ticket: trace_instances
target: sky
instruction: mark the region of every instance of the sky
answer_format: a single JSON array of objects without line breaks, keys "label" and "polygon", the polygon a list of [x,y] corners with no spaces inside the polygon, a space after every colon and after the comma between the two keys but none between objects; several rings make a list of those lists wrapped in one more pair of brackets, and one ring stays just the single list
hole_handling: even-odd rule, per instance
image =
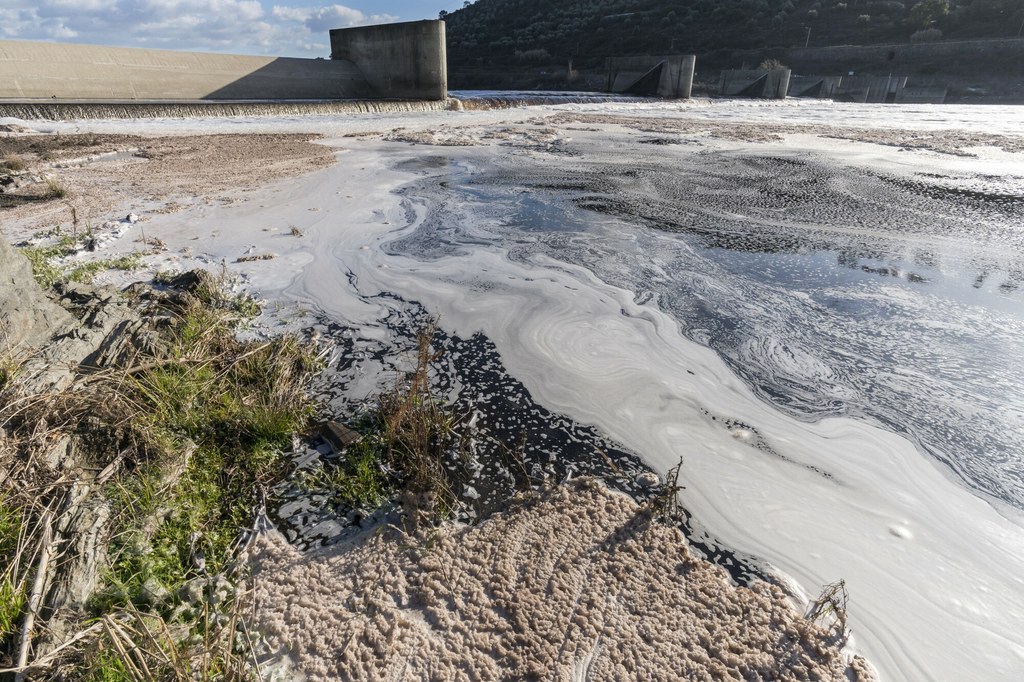
[{"label": "sky", "polygon": [[464,5],[461,0],[347,0],[346,4],[328,4],[314,0],[0,0],[0,39],[34,40],[151,48],[299,57],[329,57],[329,29],[390,22],[437,18],[441,10],[451,11]]}]

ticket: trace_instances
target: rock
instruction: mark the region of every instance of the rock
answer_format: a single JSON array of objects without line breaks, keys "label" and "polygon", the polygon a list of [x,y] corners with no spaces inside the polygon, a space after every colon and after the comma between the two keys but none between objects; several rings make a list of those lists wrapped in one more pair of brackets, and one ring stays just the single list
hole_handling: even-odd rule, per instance
[{"label": "rock", "polygon": [[143,600],[150,604],[157,604],[166,600],[170,595],[169,591],[154,577],[150,577],[143,584],[140,595]]},{"label": "rock", "polygon": [[129,213],[124,220],[127,222],[133,224],[137,223],[139,219],[138,215],[134,213]]},{"label": "rock", "polygon": [[74,320],[67,312],[51,301],[33,279],[31,267],[26,259],[20,254],[0,234],[0,354],[12,351],[17,355],[44,344],[56,333],[73,326]]},{"label": "rock", "polygon": [[200,269],[196,269],[179,274],[170,280],[165,284],[170,288],[191,293],[216,290],[217,286],[216,280],[210,272]]},{"label": "rock", "polygon": [[182,602],[195,605],[202,603],[205,597],[207,582],[207,578],[195,578],[183,584],[178,592],[178,597]]},{"label": "rock", "polygon": [[326,421],[321,424],[319,430],[320,434],[336,453],[340,453],[350,445],[361,439],[361,434],[337,422],[331,421]]},{"label": "rock", "polygon": [[637,484],[642,488],[647,489],[651,489],[659,486],[661,483],[660,477],[654,472],[643,472],[636,477]]}]

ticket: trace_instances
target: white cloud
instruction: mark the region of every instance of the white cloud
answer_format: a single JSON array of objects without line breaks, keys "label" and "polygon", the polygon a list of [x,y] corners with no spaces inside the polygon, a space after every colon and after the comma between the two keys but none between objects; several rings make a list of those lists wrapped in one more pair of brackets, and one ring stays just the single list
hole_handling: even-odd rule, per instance
[{"label": "white cloud", "polygon": [[338,4],[298,7],[271,4],[270,0],[0,0],[0,37],[36,40],[71,40],[84,43],[191,50],[202,50],[288,56],[326,56],[329,52],[329,29],[395,21],[398,17],[382,14],[367,15],[356,9]]},{"label": "white cloud", "polygon": [[339,28],[357,25],[366,21],[366,16],[360,11],[341,5],[332,5],[313,10],[305,22],[306,27],[312,32],[319,32],[328,31],[333,28]]},{"label": "white cloud", "polygon": [[278,19],[301,22],[305,22],[311,14],[312,10],[307,8],[298,8],[278,6],[274,5],[271,11],[272,16]]}]

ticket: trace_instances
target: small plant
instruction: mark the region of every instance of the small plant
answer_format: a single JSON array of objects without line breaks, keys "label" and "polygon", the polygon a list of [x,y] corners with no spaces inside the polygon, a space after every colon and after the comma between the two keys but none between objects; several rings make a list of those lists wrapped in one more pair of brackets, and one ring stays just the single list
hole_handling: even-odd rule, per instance
[{"label": "small plant", "polygon": [[849,596],[843,579],[836,582],[826,585],[819,596],[808,607],[805,618],[819,624],[830,632],[834,641],[844,642],[848,639],[847,621],[848,617],[847,612]]},{"label": "small plant", "polygon": [[22,515],[16,505],[9,503],[7,499],[0,494],[0,555],[4,568],[0,570],[0,643],[15,632],[26,602],[25,576],[20,575],[20,556],[24,547],[24,532]]},{"label": "small plant", "polygon": [[65,198],[68,194],[67,188],[58,180],[54,178],[50,178],[46,180],[47,189],[43,196],[48,199]]},{"label": "small plant", "polygon": [[57,245],[46,247],[24,247],[19,250],[29,261],[32,268],[34,279],[44,288],[49,288],[63,279],[64,274],[62,269],[53,264],[52,260],[72,254],[76,251],[72,246],[64,245],[63,241]]},{"label": "small plant", "polygon": [[289,226],[290,234],[296,237],[302,237],[305,235],[300,228],[293,224]]},{"label": "small plant", "polygon": [[679,501],[679,492],[686,488],[678,483],[684,459],[680,458],[679,463],[667,472],[665,483],[658,488],[656,495],[652,498],[650,503],[654,518],[667,524],[675,526],[680,524],[684,519],[684,513]]},{"label": "small plant", "polygon": [[767,58],[762,61],[758,67],[758,70],[766,70],[768,71],[782,68],[786,68],[779,59],[771,58]]},{"label": "small plant", "polygon": [[8,153],[0,164],[1,165],[8,170],[16,172],[26,170],[27,165],[23,158],[18,155],[13,153]]},{"label": "small plant", "polygon": [[407,521],[414,533],[425,523],[431,525],[451,515],[457,504],[457,495],[445,462],[446,454],[457,445],[455,416],[432,395],[429,380],[430,366],[441,355],[431,345],[438,328],[437,320],[432,320],[417,333],[416,363],[414,369],[389,393],[384,394],[379,400],[378,421],[388,466],[399,473]]},{"label": "small plant", "polygon": [[382,466],[379,437],[367,436],[348,447],[341,455],[338,462],[328,464],[322,468],[301,474],[297,479],[298,484],[308,490],[326,491],[334,499],[357,508],[373,508],[385,501],[392,491],[388,477]]},{"label": "small plant", "polygon": [[108,270],[132,271],[139,268],[141,263],[141,254],[135,253],[118,257],[90,262],[76,268],[67,275],[68,281],[90,284],[98,273]]},{"label": "small plant", "polygon": [[911,43],[934,42],[942,40],[943,33],[939,28],[928,28],[927,29],[919,30],[911,34],[910,39]]}]

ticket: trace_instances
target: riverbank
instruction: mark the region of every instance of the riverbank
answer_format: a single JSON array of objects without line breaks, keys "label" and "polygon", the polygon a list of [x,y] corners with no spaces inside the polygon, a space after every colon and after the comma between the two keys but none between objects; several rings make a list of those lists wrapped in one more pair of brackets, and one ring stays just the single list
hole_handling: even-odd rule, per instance
[{"label": "riverbank", "polygon": [[[935,642],[972,632],[991,679],[1012,678],[1018,646],[1006,640],[1020,595],[1005,557],[1015,556],[1020,531],[1012,511],[958,483],[909,441],[860,414],[799,419],[752,390],[756,345],[747,364],[730,364],[688,337],[705,329],[672,303],[754,301],[771,289],[740,287],[730,272],[711,263],[682,267],[699,248],[663,226],[685,224],[668,207],[697,205],[662,179],[664,167],[713,192],[710,205],[744,238],[717,241],[723,254],[768,233],[760,225],[793,237],[785,207],[746,200],[756,191],[769,198],[773,181],[820,227],[792,240],[809,248],[851,231],[858,213],[830,221],[828,204],[814,203],[824,187],[853,198],[841,206],[913,206],[906,218],[944,210],[917,205],[913,190],[879,199],[869,174],[922,183],[922,191],[965,182],[981,191],[1014,197],[1017,135],[1012,119],[980,138],[963,122],[946,131],[931,108],[883,121],[873,109],[739,103],[728,107],[697,103],[676,109],[625,104],[384,117],[372,120],[232,121],[229,127],[251,131],[319,129],[341,163],[299,178],[284,179],[255,195],[187,206],[177,213],[145,213],[108,246],[111,254],[129,250],[142,231],[164,242],[164,254],[141,257],[145,269],[222,265],[271,302],[256,333],[314,327],[338,349],[322,394],[334,415],[357,412],[402,368],[417,315],[439,313],[451,352],[437,370],[446,397],[463,406],[483,433],[525,434],[523,453],[539,479],[560,480],[613,446],[664,471],[685,456],[683,503],[692,516],[691,541],[701,542],[712,559],[794,577],[805,602],[825,584],[846,577],[855,645],[889,677],[954,679],[962,663]],[[816,365],[814,344],[804,342],[796,356],[780,344],[768,349],[787,377],[813,375],[791,386],[846,387],[832,360]],[[890,263],[857,262],[865,293],[884,280],[886,301],[914,301],[913,278],[864,271]],[[891,224],[861,217],[869,237],[906,245],[916,242]],[[711,272],[696,297],[662,288],[684,272]],[[980,294],[997,296],[1015,248],[1004,248]],[[162,135],[224,130],[227,122],[160,122]],[[942,269],[922,263],[892,270],[936,278]],[[709,234],[723,231],[697,210],[689,215]],[[735,176],[751,183],[740,190],[709,185]],[[326,508],[321,528],[342,527],[335,509]],[[551,443],[557,435],[574,450],[568,462]],[[106,271],[97,280],[117,284],[133,275]],[[90,128],[121,125],[141,131],[151,122],[95,123]],[[788,312],[794,297],[780,292],[772,305]],[[841,136],[827,120],[839,113],[847,121]],[[956,231],[924,238],[952,245]],[[582,426],[594,427],[602,441],[580,436]],[[989,252],[987,237],[975,240],[978,252]],[[746,320],[759,321],[755,306],[748,306]],[[769,263],[770,251],[753,251],[755,257]],[[862,141],[844,132],[860,126]],[[971,613],[948,605],[974,604]],[[736,295],[718,296],[726,284]]]}]

